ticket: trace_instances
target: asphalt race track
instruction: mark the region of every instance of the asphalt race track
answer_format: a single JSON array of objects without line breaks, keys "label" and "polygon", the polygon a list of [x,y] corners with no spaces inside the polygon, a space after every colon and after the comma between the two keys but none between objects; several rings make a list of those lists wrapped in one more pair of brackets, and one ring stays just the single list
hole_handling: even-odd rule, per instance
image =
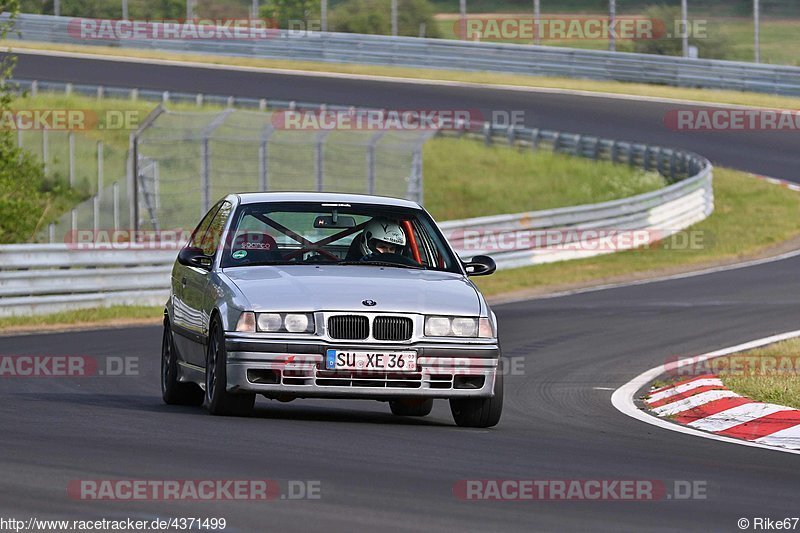
[{"label": "asphalt race track", "polygon": [[688,149],[704,155],[716,164],[799,182],[800,153],[797,149],[799,131],[760,132],[674,132],[664,125],[664,116],[672,110],[698,107],[675,103],[659,103],[591,97],[501,90],[488,88],[465,88],[332,78],[169,66],[19,54],[19,61],[13,75],[21,79],[34,79],[213,94],[399,109],[479,110],[484,117],[492,117],[492,111],[524,111],[525,126],[572,132]]},{"label": "asphalt race track", "polygon": [[[159,387],[160,328],[148,327],[0,338],[0,355],[76,355],[138,358],[138,375],[121,377],[53,378],[4,378],[0,383],[0,473],[0,512],[2,516],[72,518],[226,517],[229,531],[379,530],[474,531],[611,531],[676,530],[737,531],[738,518],[798,516],[800,476],[793,455],[700,439],[650,426],[622,415],[610,405],[611,391],[643,371],[676,356],[693,355],[800,327],[800,257],[752,267],[681,279],[497,306],[504,352],[517,368],[506,380],[506,406],[500,426],[490,430],[456,429],[444,401],[425,419],[394,418],[385,404],[369,401],[297,401],[288,404],[258,399],[254,417],[247,419],[212,417],[199,408],[168,407],[161,403]],[[299,80],[284,76],[220,73],[138,66],[91,66],[90,62],[21,57],[16,76],[21,77],[288,98],[371,105],[462,106],[529,110],[529,123],[547,127],[686,146],[723,164],[794,179],[799,155],[791,152],[791,134],[772,136],[754,134],[682,136],[657,127],[666,105],[634,102],[611,104],[588,98],[330,80]],[[300,480],[320,482],[320,500],[252,502],[79,501],[66,495],[69,481],[81,479],[275,479],[283,485]],[[697,481],[708,487],[706,500],[502,502],[459,500],[453,493],[454,483],[469,479],[657,480],[671,487],[674,481]]]}]

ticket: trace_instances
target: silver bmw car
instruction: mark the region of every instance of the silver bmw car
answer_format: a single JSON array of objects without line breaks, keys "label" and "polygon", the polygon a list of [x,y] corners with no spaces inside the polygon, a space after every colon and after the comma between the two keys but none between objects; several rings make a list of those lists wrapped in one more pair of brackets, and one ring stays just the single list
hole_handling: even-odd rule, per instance
[{"label": "silver bmw car", "polygon": [[493,259],[481,255],[464,264],[443,236],[432,217],[417,203],[384,197],[322,193],[255,193],[229,195],[218,202],[203,218],[180,253],[172,271],[170,297],[165,306],[161,380],[163,400],[168,404],[205,405],[212,414],[245,416],[253,410],[256,395],[285,402],[298,398],[335,398],[370,399],[388,402],[392,413],[402,416],[425,416],[431,412],[434,399],[448,399],[456,425],[470,427],[492,427],[500,421],[503,401],[503,381],[495,315],[468,276],[491,274],[496,269]]}]

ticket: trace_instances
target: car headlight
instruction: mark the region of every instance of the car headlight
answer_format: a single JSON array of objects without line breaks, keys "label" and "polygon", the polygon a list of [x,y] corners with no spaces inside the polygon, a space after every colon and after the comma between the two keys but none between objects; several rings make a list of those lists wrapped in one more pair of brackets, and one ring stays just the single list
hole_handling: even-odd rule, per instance
[{"label": "car headlight", "polygon": [[309,331],[309,325],[312,323],[313,319],[309,319],[309,315],[303,314],[287,314],[284,319],[284,326],[287,331],[296,333]]},{"label": "car headlight", "polygon": [[451,330],[450,323],[450,319],[446,317],[441,317],[432,316],[426,317],[425,328],[425,336],[435,336],[440,337],[449,335]]},{"label": "car headlight", "polygon": [[262,313],[258,315],[258,327],[260,331],[272,332],[276,332],[280,331],[283,325],[283,320],[280,314],[274,313]]},{"label": "car headlight", "polygon": [[274,333],[280,332],[297,333],[313,333],[314,329],[314,323],[313,314],[307,313],[259,313],[257,319],[258,331]]},{"label": "car headlight", "polygon": [[424,335],[430,337],[451,337],[474,338],[494,338],[496,335],[491,323],[488,318],[465,317],[427,316],[425,320]]}]

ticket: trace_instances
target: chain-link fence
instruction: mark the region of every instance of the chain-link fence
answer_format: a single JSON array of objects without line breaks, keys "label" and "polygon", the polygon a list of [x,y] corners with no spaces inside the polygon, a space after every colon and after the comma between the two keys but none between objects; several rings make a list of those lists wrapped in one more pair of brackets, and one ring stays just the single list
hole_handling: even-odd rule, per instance
[{"label": "chain-link fence", "polygon": [[74,190],[84,197],[102,194],[106,186],[116,181],[125,181],[127,151],[114,143],[108,143],[91,136],[75,131],[43,129],[27,129],[19,128],[16,132],[17,145],[34,156],[42,164],[45,177],[45,188],[66,188]]},{"label": "chain-link fence", "polygon": [[161,230],[190,229],[217,199],[232,192],[275,191],[320,191],[374,194],[422,201],[422,144],[436,131],[423,128],[414,130],[323,128],[295,129],[284,127],[283,111],[262,112],[229,108],[213,112],[171,111],[159,106],[143,123],[142,128],[132,137],[128,155],[128,175],[125,180],[109,183],[97,194],[62,217],[41,239],[56,243],[75,239],[75,231],[98,230]]}]

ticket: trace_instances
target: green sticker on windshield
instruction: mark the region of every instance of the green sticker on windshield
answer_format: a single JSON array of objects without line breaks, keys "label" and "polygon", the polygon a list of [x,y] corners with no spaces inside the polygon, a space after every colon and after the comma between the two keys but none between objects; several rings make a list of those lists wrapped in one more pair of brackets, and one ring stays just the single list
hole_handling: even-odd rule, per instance
[{"label": "green sticker on windshield", "polygon": [[238,250],[233,253],[232,256],[235,259],[241,259],[247,256],[247,251],[243,250]]}]

